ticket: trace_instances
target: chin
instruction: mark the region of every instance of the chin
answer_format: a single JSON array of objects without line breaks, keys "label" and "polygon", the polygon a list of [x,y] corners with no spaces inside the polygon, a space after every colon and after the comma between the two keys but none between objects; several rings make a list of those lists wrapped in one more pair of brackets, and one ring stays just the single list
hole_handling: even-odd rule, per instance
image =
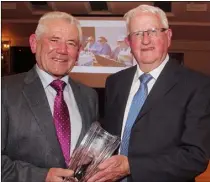
[{"label": "chin", "polygon": [[144,59],[140,61],[144,64],[153,64],[155,62],[154,59],[150,58],[152,59]]},{"label": "chin", "polygon": [[59,78],[64,76],[68,74],[68,73],[67,69],[66,71],[56,71],[52,72],[52,75],[56,76],[54,77],[59,77]]}]

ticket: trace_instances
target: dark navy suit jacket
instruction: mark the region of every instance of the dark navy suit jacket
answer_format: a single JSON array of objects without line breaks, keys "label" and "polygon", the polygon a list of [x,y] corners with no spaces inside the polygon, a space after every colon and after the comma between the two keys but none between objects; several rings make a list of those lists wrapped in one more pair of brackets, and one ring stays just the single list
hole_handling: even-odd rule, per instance
[{"label": "dark navy suit jacket", "polygon": [[[129,146],[128,157],[131,173],[129,180],[133,182],[181,182],[194,181],[195,176],[203,172],[206,168],[208,164],[210,153],[210,78],[183,67],[173,60],[169,60],[156,81],[145,102],[132,128]],[[105,117],[101,125],[109,132],[116,135],[121,135],[122,122],[127,101],[133,78],[136,71],[136,66],[117,73],[109,77],[106,83],[106,94]]]}]

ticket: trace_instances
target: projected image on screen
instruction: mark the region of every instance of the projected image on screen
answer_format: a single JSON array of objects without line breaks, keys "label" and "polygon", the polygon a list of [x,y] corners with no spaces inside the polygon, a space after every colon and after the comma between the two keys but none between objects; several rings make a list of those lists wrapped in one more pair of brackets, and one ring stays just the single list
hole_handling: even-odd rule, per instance
[{"label": "projected image on screen", "polygon": [[82,48],[76,65],[72,71],[74,72],[91,73],[114,73],[116,72],[134,65],[135,61],[131,53],[130,48],[125,39],[127,34],[125,22],[121,20],[116,21],[110,20],[80,20],[81,26],[82,26],[83,34]]}]

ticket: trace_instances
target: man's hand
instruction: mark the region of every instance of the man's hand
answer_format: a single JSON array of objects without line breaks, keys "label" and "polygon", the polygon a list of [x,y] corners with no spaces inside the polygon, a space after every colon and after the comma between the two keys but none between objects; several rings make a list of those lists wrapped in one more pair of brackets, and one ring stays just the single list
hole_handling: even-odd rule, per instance
[{"label": "man's hand", "polygon": [[59,168],[50,168],[47,175],[45,182],[63,182],[63,180],[65,177],[69,177],[73,175],[74,172],[72,170]]},{"label": "man's hand", "polygon": [[111,181],[115,181],[121,178],[130,174],[130,170],[129,166],[128,159],[126,156],[120,155],[115,155],[106,160],[101,164],[98,167],[98,172],[93,176],[89,179],[88,180],[87,182],[100,182]]}]

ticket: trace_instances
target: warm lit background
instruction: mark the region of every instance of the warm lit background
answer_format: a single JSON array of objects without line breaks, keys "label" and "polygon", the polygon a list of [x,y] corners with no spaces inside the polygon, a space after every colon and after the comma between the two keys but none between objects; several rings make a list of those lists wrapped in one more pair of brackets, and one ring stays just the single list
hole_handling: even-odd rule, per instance
[{"label": "warm lit background", "polygon": [[[141,4],[148,4],[158,6],[167,12],[170,27],[173,31],[173,38],[172,45],[170,49],[170,53],[183,53],[184,65],[205,74],[210,75],[210,2],[141,2],[96,2],[48,2],[44,1],[22,2],[6,2],[1,2],[1,21],[2,25],[1,46],[1,59],[2,75],[14,74],[14,69],[21,71],[26,71],[33,66],[34,62],[31,58],[31,53],[29,47],[28,38],[34,31],[40,16],[46,12],[54,10],[63,11],[71,14],[75,16],[79,19],[102,20],[122,20],[123,14],[129,10]],[[73,73],[71,77],[97,89],[102,103],[103,101],[104,89],[103,89],[107,74],[100,74],[96,76],[93,74],[87,74]],[[210,170],[207,170],[207,172],[201,175],[197,180],[197,182],[210,182]]]}]

